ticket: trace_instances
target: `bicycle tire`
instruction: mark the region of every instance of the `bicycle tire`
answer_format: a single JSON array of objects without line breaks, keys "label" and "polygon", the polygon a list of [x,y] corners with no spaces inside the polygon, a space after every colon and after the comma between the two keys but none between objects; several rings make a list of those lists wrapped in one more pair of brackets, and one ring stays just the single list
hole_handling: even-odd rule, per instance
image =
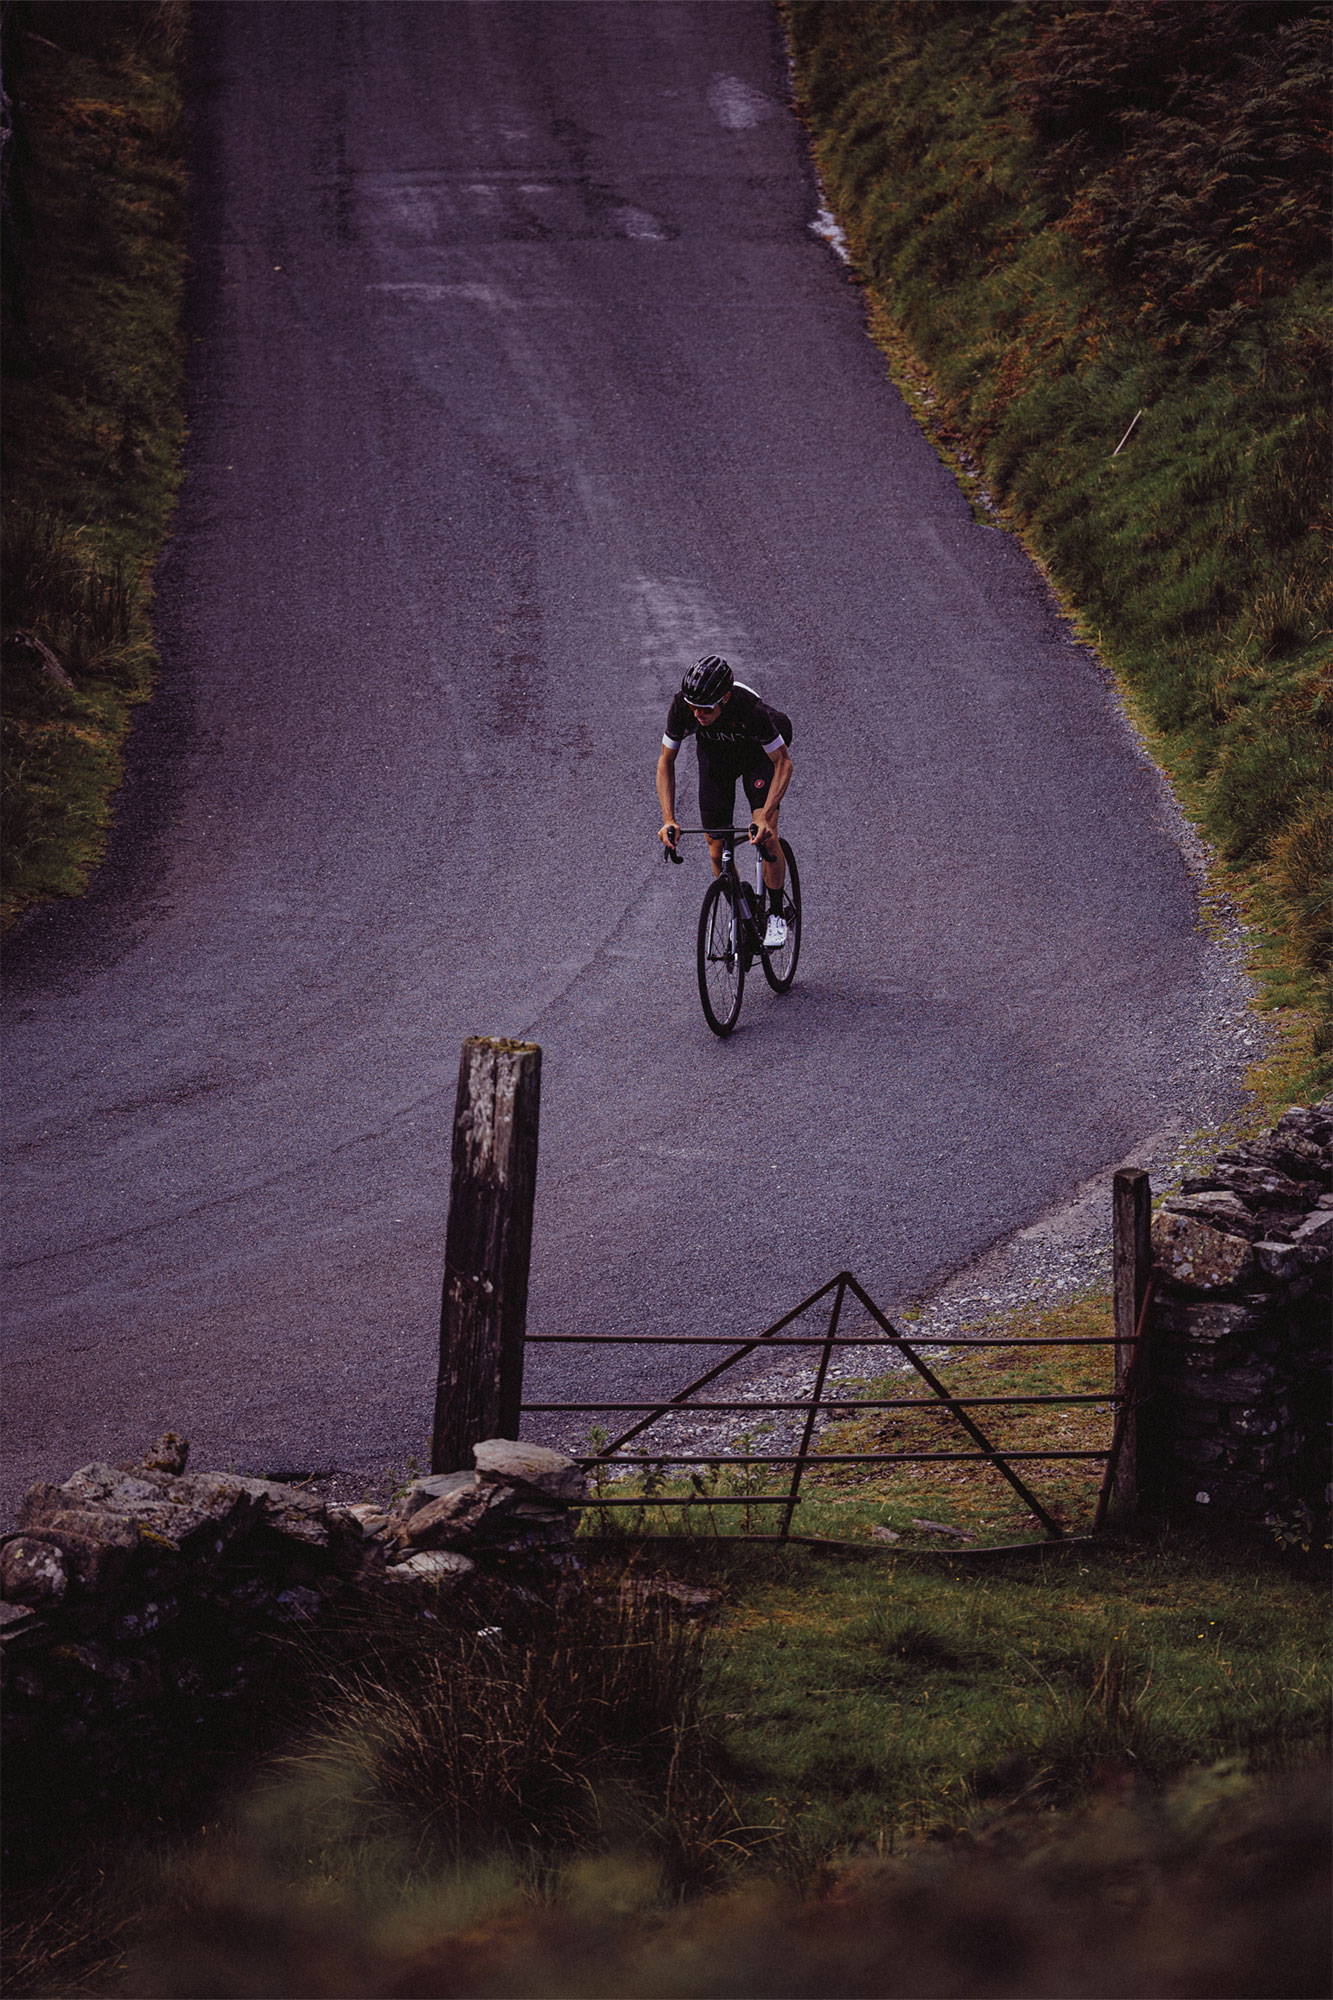
[{"label": "bicycle tire", "polygon": [[697,962],[699,992],[705,1018],[715,1035],[726,1036],[733,1030],[741,1010],[745,973],[741,914],[737,907],[734,886],[724,878],[717,878],[708,886],[701,909],[698,929]]},{"label": "bicycle tire", "polygon": [[764,973],[772,989],[779,994],[788,991],[794,979],[801,946],[801,905],[799,873],[792,850],[787,841],[783,839],[779,842],[786,860],[787,873],[784,888],[782,913],[788,924],[788,941],[776,950],[761,952]]}]

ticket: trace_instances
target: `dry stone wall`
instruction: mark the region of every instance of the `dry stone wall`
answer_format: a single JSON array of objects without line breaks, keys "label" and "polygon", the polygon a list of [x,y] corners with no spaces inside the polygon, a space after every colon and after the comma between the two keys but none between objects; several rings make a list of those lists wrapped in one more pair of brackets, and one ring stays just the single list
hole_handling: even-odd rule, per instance
[{"label": "dry stone wall", "polygon": [[1264,1137],[1221,1154],[1213,1167],[1164,1202],[1153,1221],[1154,1300],[1149,1312],[1153,1377],[1140,1435],[1139,1478],[1145,1502],[1165,1513],[1259,1528],[1283,1541],[1318,1546],[1328,1538],[1330,1513],[1330,1270],[1333,1265],[1333,1099],[1311,1107],[1292,1107]]},{"label": "dry stone wall", "polygon": [[301,1633],[317,1647],[321,1622],[384,1605],[436,1617],[447,1595],[463,1613],[473,1600],[493,1619],[509,1594],[531,1591],[569,1562],[585,1478],[572,1459],[537,1446],[492,1439],[476,1447],[477,1471],[415,1481],[386,1509],[334,1506],[299,1488],[229,1473],[188,1474],[185,1441],[168,1434],[134,1466],[87,1465],[58,1485],[40,1482],[26,1494],[15,1529],[0,1541],[0,1651],[9,1833],[28,1842],[39,1818],[160,1786],[164,1798],[224,1731],[218,1719],[262,1700],[266,1682],[293,1678],[292,1636]]}]

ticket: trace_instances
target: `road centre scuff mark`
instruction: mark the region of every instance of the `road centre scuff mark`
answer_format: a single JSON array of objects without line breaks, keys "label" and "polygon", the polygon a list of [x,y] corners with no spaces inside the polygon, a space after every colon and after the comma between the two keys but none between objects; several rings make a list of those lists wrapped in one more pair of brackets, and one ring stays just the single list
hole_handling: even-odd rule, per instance
[{"label": "road centre scuff mark", "polygon": [[728,130],[737,131],[751,128],[778,114],[782,107],[773,99],[738,77],[721,74],[715,77],[708,88],[707,101],[716,121]]}]

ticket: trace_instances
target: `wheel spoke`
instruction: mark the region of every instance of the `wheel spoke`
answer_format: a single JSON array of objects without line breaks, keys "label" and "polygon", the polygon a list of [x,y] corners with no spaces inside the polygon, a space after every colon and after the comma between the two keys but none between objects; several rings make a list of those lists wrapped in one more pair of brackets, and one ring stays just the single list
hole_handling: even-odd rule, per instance
[{"label": "wheel spoke", "polygon": [[728,1034],[739,1016],[745,970],[736,912],[728,884],[721,878],[709,886],[701,912],[698,943],[698,971],[700,995],[706,1017],[715,1034]]}]

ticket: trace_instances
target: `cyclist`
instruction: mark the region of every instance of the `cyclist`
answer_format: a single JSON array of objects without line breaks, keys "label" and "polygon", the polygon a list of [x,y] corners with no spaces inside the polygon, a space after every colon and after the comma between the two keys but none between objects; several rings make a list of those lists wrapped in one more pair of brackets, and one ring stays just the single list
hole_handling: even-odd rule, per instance
[{"label": "cyclist", "polygon": [[[700,820],[705,829],[731,825],[737,777],[743,784],[755,826],[750,840],[759,847],[770,910],[763,942],[765,949],[778,949],[787,942],[787,925],[780,912],[787,865],[777,836],[779,804],[791,780],[793,765],[789,750],[792,733],[791,718],[762,701],[754,689],[736,681],[727,660],[710,654],[688,670],[669,711],[656,773],[656,788],[663,819],[658,840],[674,850],[679,829],[675,819],[675,762],[682,743],[689,734],[697,737]],[[714,876],[720,873],[722,841],[708,838]]]}]

